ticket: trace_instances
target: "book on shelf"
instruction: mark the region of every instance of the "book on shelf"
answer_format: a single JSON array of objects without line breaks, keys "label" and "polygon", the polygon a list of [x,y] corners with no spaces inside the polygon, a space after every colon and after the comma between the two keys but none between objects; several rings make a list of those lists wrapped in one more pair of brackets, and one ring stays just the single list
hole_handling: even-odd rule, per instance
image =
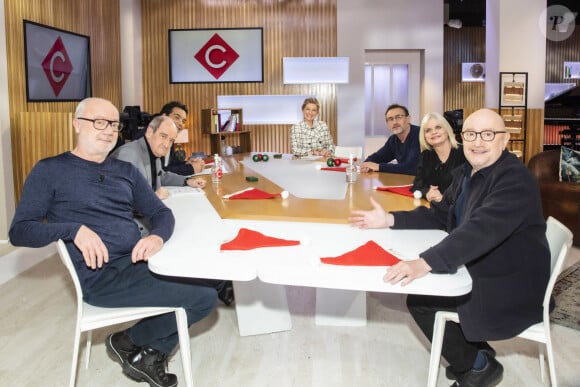
[{"label": "book on shelf", "polygon": [[238,125],[238,115],[236,114],[231,114],[229,119],[225,125],[223,127],[222,131],[225,132],[235,132]]}]

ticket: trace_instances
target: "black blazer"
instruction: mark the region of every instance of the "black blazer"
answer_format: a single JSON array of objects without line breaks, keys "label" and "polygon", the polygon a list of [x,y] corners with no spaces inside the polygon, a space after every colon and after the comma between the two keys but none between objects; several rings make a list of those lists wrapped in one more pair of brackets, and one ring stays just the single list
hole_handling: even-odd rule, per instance
[{"label": "black blazer", "polygon": [[515,336],[529,326],[542,320],[542,303],[550,272],[550,252],[545,234],[546,226],[543,215],[538,184],[524,164],[508,151],[504,151],[496,163],[475,173],[469,180],[469,193],[465,202],[462,223],[456,224],[454,212],[456,200],[461,191],[464,174],[470,175],[471,167],[468,163],[454,171],[452,183],[445,193],[441,202],[431,204],[430,208],[420,207],[408,212],[394,212],[396,228],[442,228],[450,234],[440,242],[420,254],[432,268],[434,273],[453,273],[461,265],[465,265],[473,280],[472,292],[458,308],[462,330],[469,341],[501,340]]}]

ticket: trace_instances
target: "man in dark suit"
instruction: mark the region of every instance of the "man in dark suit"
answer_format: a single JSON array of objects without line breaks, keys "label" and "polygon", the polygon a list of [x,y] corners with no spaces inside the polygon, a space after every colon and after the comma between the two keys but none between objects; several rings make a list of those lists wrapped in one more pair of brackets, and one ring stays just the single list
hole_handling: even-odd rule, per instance
[{"label": "man in dark suit", "polygon": [[445,229],[449,234],[441,242],[421,253],[418,259],[400,262],[389,269],[383,279],[388,283],[405,285],[429,273],[454,273],[460,265],[465,265],[472,278],[473,284],[471,293],[461,297],[444,297],[409,295],[407,299],[408,308],[416,322],[427,337],[432,338],[435,313],[440,310],[458,311],[461,324],[449,323],[445,332],[442,351],[449,364],[447,376],[458,381],[453,386],[495,386],[502,380],[503,367],[495,358],[495,352],[485,341],[506,339],[515,336],[528,327],[542,320],[542,303],[550,272],[550,252],[545,234],[546,226],[543,215],[538,184],[525,165],[506,149],[509,138],[502,117],[489,109],[481,109],[468,116],[461,133],[467,163],[453,171],[453,182],[445,192],[441,202],[431,204],[430,208],[421,206],[412,211],[386,212],[371,199],[374,209],[370,211],[354,211],[349,219],[350,223],[361,228],[374,228],[423,229],[436,228]]},{"label": "man in dark suit", "polygon": [[172,119],[166,116],[156,116],[149,124],[143,137],[137,140],[132,141],[116,149],[110,156],[133,164],[149,182],[156,193],[161,199],[165,199],[168,195],[163,186],[188,186],[201,188],[205,187],[205,180],[199,177],[193,178],[185,177],[162,169],[161,157],[165,156],[173,144],[177,135],[178,131]]}]

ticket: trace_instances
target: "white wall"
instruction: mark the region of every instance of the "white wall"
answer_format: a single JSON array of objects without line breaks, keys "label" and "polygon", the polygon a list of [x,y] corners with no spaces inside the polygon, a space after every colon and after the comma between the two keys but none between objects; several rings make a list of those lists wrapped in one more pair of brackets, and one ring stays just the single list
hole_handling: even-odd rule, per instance
[{"label": "white wall", "polygon": [[443,40],[444,12],[443,0],[392,0],[388,1],[380,0],[337,0],[337,56],[345,56],[350,58],[350,84],[337,86],[338,136],[338,144],[347,146],[364,144],[364,52],[369,49],[386,50],[422,50],[424,54],[424,61],[421,104],[419,117],[414,117],[413,123],[418,124],[425,113],[432,111],[442,112],[443,106]]},{"label": "white wall", "polygon": [[[494,0],[487,0],[486,39],[486,87],[485,106],[491,108],[497,108],[499,104],[499,72],[528,72],[528,108],[535,109],[544,109],[546,51],[546,39],[539,25],[540,16],[546,8],[546,0],[512,0],[508,1]],[[488,53],[498,52],[500,54],[493,56]],[[523,8],[526,12],[520,12]]]},{"label": "white wall", "polygon": [[143,98],[142,63],[141,21],[141,13],[140,0],[120,0],[120,18],[122,22],[120,27],[121,53],[122,96],[122,105],[120,111],[126,106],[132,106],[137,105],[142,106]]}]

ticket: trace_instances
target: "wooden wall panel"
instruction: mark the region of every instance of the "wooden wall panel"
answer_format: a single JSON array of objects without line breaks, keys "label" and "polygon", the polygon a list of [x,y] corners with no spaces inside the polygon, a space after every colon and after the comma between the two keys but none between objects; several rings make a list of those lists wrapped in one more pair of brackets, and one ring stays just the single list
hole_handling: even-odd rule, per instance
[{"label": "wooden wall panel", "polygon": [[29,172],[38,160],[65,152],[73,149],[75,139],[72,123],[73,113],[31,112],[24,112],[17,114],[13,125],[19,129],[12,132],[12,147],[13,157],[20,161],[20,167],[15,172],[14,178],[15,184],[15,193],[17,197],[20,197],[23,184]]},{"label": "wooden wall panel", "polygon": [[566,61],[580,62],[580,26],[577,25],[570,37],[562,41],[557,42],[555,41],[546,40],[547,61],[546,62],[546,82],[553,83],[576,83],[576,85],[580,85],[580,79],[565,79],[563,63]]},{"label": "wooden wall panel", "polygon": [[[26,101],[26,88],[24,52],[23,19],[81,34],[91,36],[91,62],[93,95],[109,99],[117,106],[121,105],[121,86],[119,0],[94,0],[88,1],[66,0],[4,0],[6,32],[8,79],[8,86],[10,102],[10,124],[12,141],[15,196],[19,201],[22,183],[34,164],[42,158],[53,155],[69,148],[69,138],[62,137],[64,132],[72,131],[71,121],[58,118],[60,113],[65,115],[73,113],[76,107],[77,102],[38,102],[30,103]],[[55,113],[48,116],[43,113]],[[39,113],[36,118],[33,113]]]},{"label": "wooden wall panel", "polygon": [[481,27],[464,27],[459,29],[444,27],[444,111],[469,108],[480,108],[485,106],[484,92],[485,88],[485,82],[462,82],[462,70],[461,65],[465,62],[485,62],[485,28]]},{"label": "wooden wall panel", "polygon": [[[190,113],[187,125],[190,132],[190,142],[185,148],[187,152],[198,150],[209,153],[209,137],[200,133],[200,109],[217,106],[217,95],[272,95],[293,94],[316,95],[321,103],[320,118],[327,122],[336,142],[336,86],[327,84],[313,85],[282,85],[282,58],[302,56],[336,56],[336,5],[334,1],[312,2],[308,5],[301,2],[280,2],[262,3],[227,0],[216,2],[189,1],[185,2],[156,0],[142,0],[143,71],[144,93],[143,110],[153,113],[159,111],[164,103],[173,100],[178,100],[187,105]],[[262,27],[264,42],[264,83],[254,83],[173,84],[169,84],[168,29],[225,28],[240,28],[244,27]],[[289,152],[290,125],[252,125],[245,128],[252,131],[252,149],[262,151]]]}]

